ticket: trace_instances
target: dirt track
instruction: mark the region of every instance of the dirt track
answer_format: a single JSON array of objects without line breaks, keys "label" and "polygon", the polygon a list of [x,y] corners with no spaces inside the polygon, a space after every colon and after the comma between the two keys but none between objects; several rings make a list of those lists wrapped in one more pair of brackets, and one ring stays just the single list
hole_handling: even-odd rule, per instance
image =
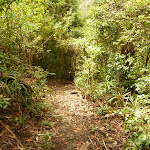
[{"label": "dirt track", "polygon": [[49,86],[54,92],[54,100],[53,104],[54,108],[54,112],[53,116],[55,117],[55,121],[53,127],[53,129],[55,133],[55,138],[54,136],[53,141],[55,144],[55,148],[52,149],[57,150],[91,150],[89,149],[96,150],[110,149],[117,150],[122,150],[125,143],[124,144],[125,139],[123,136],[122,121],[118,116],[114,115],[111,117],[107,117],[109,118],[103,117],[103,119],[101,119],[99,115],[97,115],[96,103],[88,101],[82,97],[81,93],[78,89],[74,84],[65,84],[61,82],[52,82],[54,83],[49,85]]}]

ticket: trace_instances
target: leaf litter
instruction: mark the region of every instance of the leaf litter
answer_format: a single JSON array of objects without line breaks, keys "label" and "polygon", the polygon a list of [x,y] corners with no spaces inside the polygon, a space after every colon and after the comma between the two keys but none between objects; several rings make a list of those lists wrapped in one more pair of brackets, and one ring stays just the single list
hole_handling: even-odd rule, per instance
[{"label": "leaf litter", "polygon": [[49,88],[54,91],[53,98],[53,110],[54,108],[53,114],[54,120],[53,129],[52,129],[55,135],[52,139],[54,145],[53,150],[87,150],[122,150],[125,146],[127,139],[124,135],[123,120],[118,114],[114,114],[98,115],[97,110],[99,103],[93,102],[86,99],[82,96],[80,90],[73,84],[63,84],[61,81],[55,80],[49,82]]}]

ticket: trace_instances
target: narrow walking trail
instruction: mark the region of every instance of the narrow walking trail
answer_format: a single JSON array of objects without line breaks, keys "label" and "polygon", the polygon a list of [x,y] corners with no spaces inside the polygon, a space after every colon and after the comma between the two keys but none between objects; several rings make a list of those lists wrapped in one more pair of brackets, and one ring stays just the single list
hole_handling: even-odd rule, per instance
[{"label": "narrow walking trail", "polygon": [[122,125],[122,120],[118,118],[120,117],[114,115],[111,117],[103,117],[103,119],[101,119],[99,115],[95,112],[97,112],[97,104],[93,102],[89,101],[88,101],[82,97],[80,90],[73,84],[66,84],[65,82],[59,81],[54,81],[50,82],[49,81],[49,86],[52,91],[54,92],[53,99],[53,104],[54,110],[53,115],[55,119],[53,127],[53,129],[55,133],[53,140],[55,144],[54,150],[91,150],[89,149],[95,150],[112,149],[117,150],[117,149],[121,150],[124,144],[123,132]]}]

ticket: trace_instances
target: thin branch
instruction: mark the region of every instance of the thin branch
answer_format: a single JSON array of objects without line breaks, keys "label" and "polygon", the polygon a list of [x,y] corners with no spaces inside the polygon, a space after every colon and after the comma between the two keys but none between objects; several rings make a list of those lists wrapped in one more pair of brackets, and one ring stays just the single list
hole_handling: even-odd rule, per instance
[{"label": "thin branch", "polygon": [[92,144],[93,148],[93,150],[95,150],[95,146],[91,139],[87,136]]},{"label": "thin branch", "polygon": [[111,135],[114,139],[118,141],[122,144],[124,144],[124,142],[118,139],[118,138],[111,134]]},{"label": "thin branch", "polygon": [[16,139],[18,145],[19,144],[22,148],[23,146],[19,140],[14,133],[10,130],[8,126],[4,125],[4,124],[0,119],[0,122],[5,129],[11,134],[14,139]]},{"label": "thin branch", "polygon": [[43,42],[39,47],[39,48],[43,46],[53,35],[53,34],[49,36],[48,39]]},{"label": "thin branch", "polygon": [[108,150],[108,149],[103,139],[102,140],[106,150]]}]

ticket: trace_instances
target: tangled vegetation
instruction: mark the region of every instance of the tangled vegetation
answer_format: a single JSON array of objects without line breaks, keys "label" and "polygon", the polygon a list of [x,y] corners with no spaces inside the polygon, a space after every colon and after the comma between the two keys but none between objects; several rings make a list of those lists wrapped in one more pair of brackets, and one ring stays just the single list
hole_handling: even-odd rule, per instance
[{"label": "tangled vegetation", "polygon": [[[0,119],[8,120],[5,118],[9,117],[19,124],[23,124],[25,120],[41,116],[45,108],[43,98],[47,76],[66,78],[74,78],[74,81],[81,90],[83,95],[88,99],[95,101],[100,101],[101,105],[98,111],[104,114],[113,112],[117,113],[124,118],[124,123],[125,133],[130,137],[126,145],[125,149],[146,149],[150,148],[150,119],[149,115],[150,111],[150,37],[150,2],[147,0],[105,0],[85,1],[85,6],[81,1],[71,0],[1,0],[0,5],[0,96]],[[36,82],[28,82],[30,78]],[[83,14],[82,8],[86,14]]]},{"label": "tangled vegetation", "polygon": [[150,34],[150,13],[149,9],[150,5],[149,1],[132,0],[126,1],[127,0],[117,1],[96,1],[91,8],[90,13],[83,30],[84,36],[80,38],[72,40],[75,45],[82,45],[82,53],[77,59],[75,83],[84,91],[84,95],[95,101],[104,101],[99,111],[109,113],[107,107],[111,106],[116,112],[123,116],[125,120],[124,125],[126,129],[126,134],[131,135],[126,149],[148,149],[150,146],[149,125],[150,117],[149,119],[150,89],[150,44],[149,40]]}]

